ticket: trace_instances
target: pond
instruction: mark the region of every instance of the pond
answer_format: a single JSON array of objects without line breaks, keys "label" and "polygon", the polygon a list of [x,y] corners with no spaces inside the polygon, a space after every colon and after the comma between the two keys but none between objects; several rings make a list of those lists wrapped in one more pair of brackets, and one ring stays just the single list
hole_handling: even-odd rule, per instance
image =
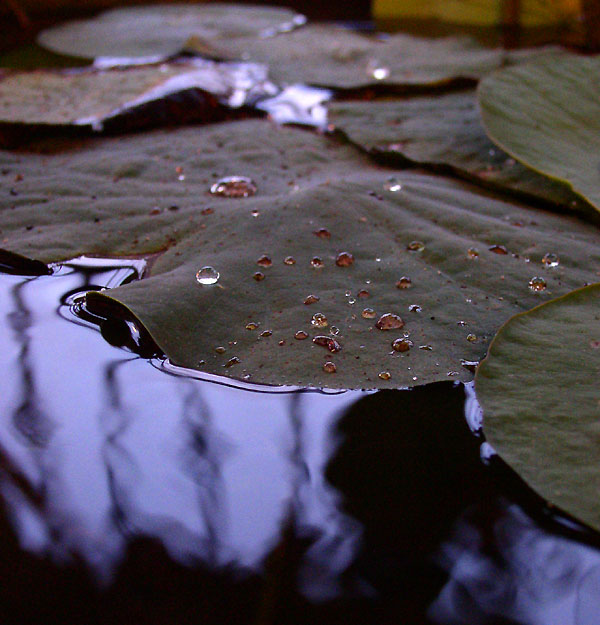
[{"label": "pond", "polygon": [[4,374],[0,382],[0,490],[3,502],[1,552],[3,622],[129,623],[206,622],[290,623],[391,622],[428,623],[593,625],[600,610],[600,556],[590,535],[568,518],[553,516],[495,456],[489,457],[480,433],[481,415],[471,385],[447,382],[407,390],[326,392],[284,387],[263,387],[183,370],[147,353],[134,327],[116,329],[86,312],[78,296],[85,291],[113,287],[140,275],[144,262],[80,258],[54,267],[50,276],[0,275],[1,338]]}]

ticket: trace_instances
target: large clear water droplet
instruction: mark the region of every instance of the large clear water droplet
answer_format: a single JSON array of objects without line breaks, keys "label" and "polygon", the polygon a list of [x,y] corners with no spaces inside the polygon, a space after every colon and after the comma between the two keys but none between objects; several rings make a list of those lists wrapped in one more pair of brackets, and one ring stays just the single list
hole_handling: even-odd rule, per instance
[{"label": "large clear water droplet", "polygon": [[294,338],[297,340],[303,340],[307,339],[309,335],[305,331],[299,330],[294,334]]},{"label": "large clear water droplet", "polygon": [[406,337],[402,337],[404,338],[399,338],[395,339],[392,343],[392,347],[395,351],[400,352],[408,352],[413,345],[413,342]]},{"label": "large clear water droplet", "polygon": [[313,338],[313,343],[327,348],[330,352],[335,353],[341,351],[341,345],[334,339],[328,336],[320,335]]},{"label": "large clear water droplet", "polygon": [[391,377],[391,375],[389,371],[381,371],[378,375],[379,378],[386,381],[390,379]]},{"label": "large clear water droplet", "polygon": [[421,252],[425,249],[425,245],[423,242],[415,240],[416,241],[411,241],[407,246],[408,251]]},{"label": "large clear water droplet", "polygon": [[210,266],[203,266],[196,274],[196,278],[199,283],[203,285],[211,285],[217,283],[219,279],[220,275],[218,271],[214,267]]},{"label": "large clear water droplet", "polygon": [[319,301],[320,297],[316,295],[312,294],[310,294],[305,298],[303,303],[306,305],[310,305],[315,303]]},{"label": "large clear water droplet", "polygon": [[508,252],[505,246],[496,244],[491,246],[487,249],[492,252],[496,254],[502,255],[506,255],[509,253]]},{"label": "large clear water droplet", "polygon": [[252,196],[257,192],[257,188],[255,184],[250,178],[242,176],[231,176],[222,178],[211,186],[210,192],[214,195],[230,198],[244,198]]},{"label": "large clear water droplet", "polygon": [[336,364],[330,361],[328,361],[323,364],[323,371],[329,373],[335,373],[337,370]]},{"label": "large clear water droplet", "polygon": [[396,288],[401,289],[406,289],[411,288],[412,284],[412,281],[410,277],[406,276],[402,276],[396,283]]},{"label": "large clear water droplet", "polygon": [[366,319],[370,319],[375,317],[376,315],[376,311],[371,308],[365,308],[362,312],[362,317]]},{"label": "large clear water droplet", "polygon": [[266,267],[270,267],[272,264],[272,259],[267,255],[262,255],[256,261],[259,266]]},{"label": "large clear water droplet", "polygon": [[348,252],[341,252],[336,259],[336,265],[340,267],[348,267],[354,263],[354,258],[352,254]]}]

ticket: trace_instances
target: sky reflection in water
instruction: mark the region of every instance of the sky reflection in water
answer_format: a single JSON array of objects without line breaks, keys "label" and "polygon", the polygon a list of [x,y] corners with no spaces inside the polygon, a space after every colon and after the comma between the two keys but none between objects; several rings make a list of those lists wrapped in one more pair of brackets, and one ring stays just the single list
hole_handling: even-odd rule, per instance
[{"label": "sky reflection in water", "polygon": [[[98,260],[60,269],[55,275],[35,278],[0,275],[0,331],[5,375],[0,377],[0,486],[4,507],[23,554],[33,553],[59,567],[85,565],[106,590],[118,579],[133,543],[141,537],[159,542],[174,562],[190,568],[234,572],[235,579],[260,575],[258,596],[266,597],[276,554],[298,551],[291,577],[297,582],[287,609],[269,620],[295,623],[307,598],[317,606],[338,606],[318,613],[322,622],[333,622],[346,611],[346,622],[360,622],[368,614],[413,623],[518,623],[538,625],[596,625],[600,607],[600,553],[594,549],[543,531],[501,491],[479,459],[479,440],[469,431],[464,415],[466,400],[471,424],[478,419],[473,394],[450,382],[406,391],[324,393],[313,391],[240,387],[213,376],[188,377],[166,373],[160,360],[149,361],[104,342],[96,326],[72,315],[68,304],[73,293],[117,284],[131,274],[131,261],[111,261],[103,266]],[[257,599],[259,617],[266,605]]]}]

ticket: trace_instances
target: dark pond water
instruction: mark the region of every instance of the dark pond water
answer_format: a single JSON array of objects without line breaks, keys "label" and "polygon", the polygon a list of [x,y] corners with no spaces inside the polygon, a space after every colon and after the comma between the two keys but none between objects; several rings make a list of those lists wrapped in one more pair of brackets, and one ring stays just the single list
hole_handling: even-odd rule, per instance
[{"label": "dark pond water", "polygon": [[[340,623],[596,625],[600,619],[600,552],[593,545],[595,538],[567,520],[551,515],[495,456],[482,463],[482,437],[474,434],[482,419],[472,388],[449,382],[408,390],[377,392],[321,392],[301,389],[259,387],[201,374],[189,375],[157,358],[142,358],[147,351],[136,330],[99,322],[81,310],[78,294],[86,290],[117,285],[143,271],[143,262],[80,259],[56,268],[52,276],[28,277],[0,273],[0,336],[4,373],[0,380],[0,623]],[[132,349],[112,346],[108,341],[129,344]]]}]

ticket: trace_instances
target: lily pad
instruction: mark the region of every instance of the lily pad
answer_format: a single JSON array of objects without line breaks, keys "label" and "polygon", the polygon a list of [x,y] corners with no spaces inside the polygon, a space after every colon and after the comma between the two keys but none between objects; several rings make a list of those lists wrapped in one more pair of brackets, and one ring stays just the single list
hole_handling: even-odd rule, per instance
[{"label": "lily pad", "polygon": [[[1,125],[88,126],[98,130],[103,126],[114,127],[128,119],[128,127],[134,122],[133,118],[138,116],[140,125],[179,121],[178,116],[186,120],[202,117],[214,117],[217,101],[234,106],[246,104],[249,94],[253,98],[273,92],[266,89],[266,68],[251,63],[221,63],[200,59],[192,61],[104,71],[84,70],[73,72],[37,71],[12,73],[0,78],[0,121]],[[147,109],[153,105],[154,120]],[[180,102],[179,110],[175,105],[178,98]]]},{"label": "lily pad", "polygon": [[528,312],[515,316],[504,325],[490,346],[489,353],[477,371],[476,390],[484,411],[484,429],[487,439],[500,454],[540,495],[600,531],[600,450],[598,446],[600,397],[600,284],[594,284],[548,302]]},{"label": "lily pad", "polygon": [[240,48],[246,40],[271,36],[291,30],[304,23],[306,18],[286,8],[215,3],[197,5],[174,4],[123,8],[106,11],[91,19],[70,21],[43,31],[38,35],[38,43],[54,52],[66,55],[91,59],[98,57],[144,57],[169,56],[180,52],[188,37],[195,36],[216,46],[226,43],[228,47]]},{"label": "lily pad", "polygon": [[541,58],[526,64],[495,72],[480,83],[478,94],[484,126],[493,141],[516,159],[538,171],[566,183],[598,209],[600,209],[600,78],[600,57],[587,57],[568,55],[556,59]]},{"label": "lily pad", "polygon": [[330,123],[344,133],[352,142],[390,164],[402,165],[415,164],[447,169],[453,173],[491,187],[521,195],[530,200],[535,199],[553,203],[570,210],[580,210],[588,215],[596,212],[565,185],[548,178],[520,164],[490,141],[482,126],[474,92],[469,91],[431,96],[424,96],[395,100],[343,102],[333,102],[328,106]]},{"label": "lily pad", "polygon": [[[145,279],[87,298],[92,307],[115,300],[129,308],[175,364],[260,382],[355,388],[412,386],[443,379],[470,379],[470,373],[460,362],[480,359],[497,328],[511,315],[593,280],[600,265],[600,233],[577,220],[499,201],[467,184],[411,172],[394,172],[376,167],[352,147],[317,134],[255,120],[96,141],[52,155],[0,152],[0,166],[5,173],[0,216],[0,238],[5,249],[47,262],[85,255],[158,255]],[[210,187],[223,176],[245,176],[253,180],[256,190],[241,181],[234,185],[235,197],[210,194]],[[195,273],[209,265],[221,275],[215,284],[199,284]],[[406,332],[413,346],[407,351],[394,351],[391,343]],[[534,293],[527,284],[538,273],[546,278],[546,290]],[[390,331],[375,327],[381,316],[392,313],[404,321],[388,324]],[[541,260],[548,251],[559,256],[560,264],[549,269]],[[327,360],[336,363],[337,373],[325,373],[322,367]],[[328,325],[310,321],[317,312],[326,316]],[[311,341],[320,335],[335,339],[342,350],[325,340]],[[305,341],[294,338],[298,330],[310,335]]]},{"label": "lily pad", "polygon": [[[308,25],[281,38],[245,40],[242,58],[269,65],[271,79],[280,84],[300,83],[339,89],[354,89],[369,86],[392,86],[441,85],[458,80],[476,80],[507,62],[517,61],[532,54],[547,54],[550,50],[510,52],[486,48],[465,37],[451,37],[432,39],[397,33],[383,38],[329,25]],[[195,46],[191,43],[186,47],[193,52]]]}]

